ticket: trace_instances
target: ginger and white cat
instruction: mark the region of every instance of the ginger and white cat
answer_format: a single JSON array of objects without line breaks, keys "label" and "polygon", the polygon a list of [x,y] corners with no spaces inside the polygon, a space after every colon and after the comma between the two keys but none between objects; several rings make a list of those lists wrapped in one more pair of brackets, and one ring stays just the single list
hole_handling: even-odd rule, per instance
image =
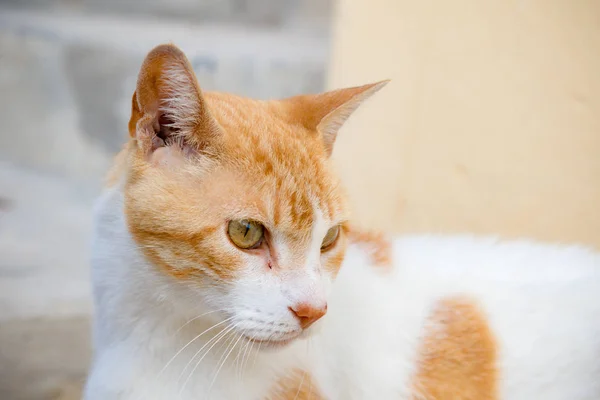
[{"label": "ginger and white cat", "polygon": [[521,242],[500,243],[490,238],[454,237],[408,237],[387,241],[384,237],[362,233],[350,227],[344,195],[329,160],[338,128],[357,106],[386,83],[380,83],[275,101],[258,101],[220,93],[202,93],[184,53],[170,44],[154,48],[143,63],[132,104],[129,142],[118,156],[105,191],[97,204],[92,266],[95,302],[94,357],[84,396],[88,400],[131,399],[163,400],[178,399],[461,399],[484,400],[502,399],[589,400],[600,398],[600,256],[588,249]]}]

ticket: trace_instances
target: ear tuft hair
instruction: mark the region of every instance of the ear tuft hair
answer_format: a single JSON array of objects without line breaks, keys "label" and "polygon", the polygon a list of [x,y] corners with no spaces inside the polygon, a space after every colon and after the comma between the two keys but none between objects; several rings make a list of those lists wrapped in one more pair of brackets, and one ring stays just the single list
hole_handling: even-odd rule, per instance
[{"label": "ear tuft hair", "polygon": [[199,151],[218,135],[219,126],[212,116],[204,100],[194,72],[188,60],[182,51],[174,45],[166,44],[155,47],[146,57],[143,63],[139,74],[137,86],[132,101],[132,113],[129,125],[130,135],[138,140],[143,148],[150,152],[161,146],[178,145],[188,151]]}]

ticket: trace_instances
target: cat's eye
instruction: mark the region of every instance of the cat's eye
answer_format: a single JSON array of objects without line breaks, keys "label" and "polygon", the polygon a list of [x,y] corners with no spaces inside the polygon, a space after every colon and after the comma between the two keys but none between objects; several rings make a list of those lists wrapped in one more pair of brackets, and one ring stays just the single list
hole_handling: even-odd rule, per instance
[{"label": "cat's eye", "polygon": [[321,249],[321,250],[325,250],[332,246],[336,241],[339,235],[339,231],[340,229],[338,225],[336,225],[328,230],[322,242]]},{"label": "cat's eye", "polygon": [[264,229],[263,225],[257,222],[249,220],[234,220],[229,222],[228,227],[228,234],[232,242],[238,247],[242,249],[248,249],[257,248],[262,242],[264,234]]}]

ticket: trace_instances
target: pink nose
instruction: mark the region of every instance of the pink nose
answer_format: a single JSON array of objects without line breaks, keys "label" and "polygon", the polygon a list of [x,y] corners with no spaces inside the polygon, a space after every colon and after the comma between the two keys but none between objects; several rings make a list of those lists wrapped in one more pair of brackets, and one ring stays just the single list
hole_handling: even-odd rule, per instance
[{"label": "pink nose", "polygon": [[294,306],[288,308],[297,316],[303,329],[307,328],[315,322],[326,314],[327,310],[327,304],[317,305],[306,303],[300,303]]}]

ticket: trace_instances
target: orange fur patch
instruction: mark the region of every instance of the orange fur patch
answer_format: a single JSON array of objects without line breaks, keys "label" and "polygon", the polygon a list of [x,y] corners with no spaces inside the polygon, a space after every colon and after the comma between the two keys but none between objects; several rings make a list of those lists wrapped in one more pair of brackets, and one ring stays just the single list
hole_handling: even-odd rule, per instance
[{"label": "orange fur patch", "polygon": [[310,374],[308,372],[300,370],[293,370],[292,372],[279,379],[272,391],[265,400],[325,400],[319,393],[318,390],[312,381]]},{"label": "orange fur patch", "polygon": [[419,370],[413,381],[414,400],[498,400],[498,373],[496,365],[497,353],[497,346],[484,314],[472,301],[460,298],[451,298],[440,301],[431,316],[418,361]]},{"label": "orange fur patch", "polygon": [[369,254],[374,265],[391,268],[392,262],[392,249],[391,242],[387,239],[383,233],[371,231],[361,231],[354,228],[348,228],[348,234],[350,243],[357,245],[364,249]]},{"label": "orange fur patch", "polygon": [[127,158],[129,153],[129,148],[132,147],[132,142],[127,142],[123,147],[121,151],[114,157],[113,163],[110,169],[106,175],[104,184],[108,188],[115,186],[122,179],[126,173],[126,170],[128,166],[127,162]]}]

